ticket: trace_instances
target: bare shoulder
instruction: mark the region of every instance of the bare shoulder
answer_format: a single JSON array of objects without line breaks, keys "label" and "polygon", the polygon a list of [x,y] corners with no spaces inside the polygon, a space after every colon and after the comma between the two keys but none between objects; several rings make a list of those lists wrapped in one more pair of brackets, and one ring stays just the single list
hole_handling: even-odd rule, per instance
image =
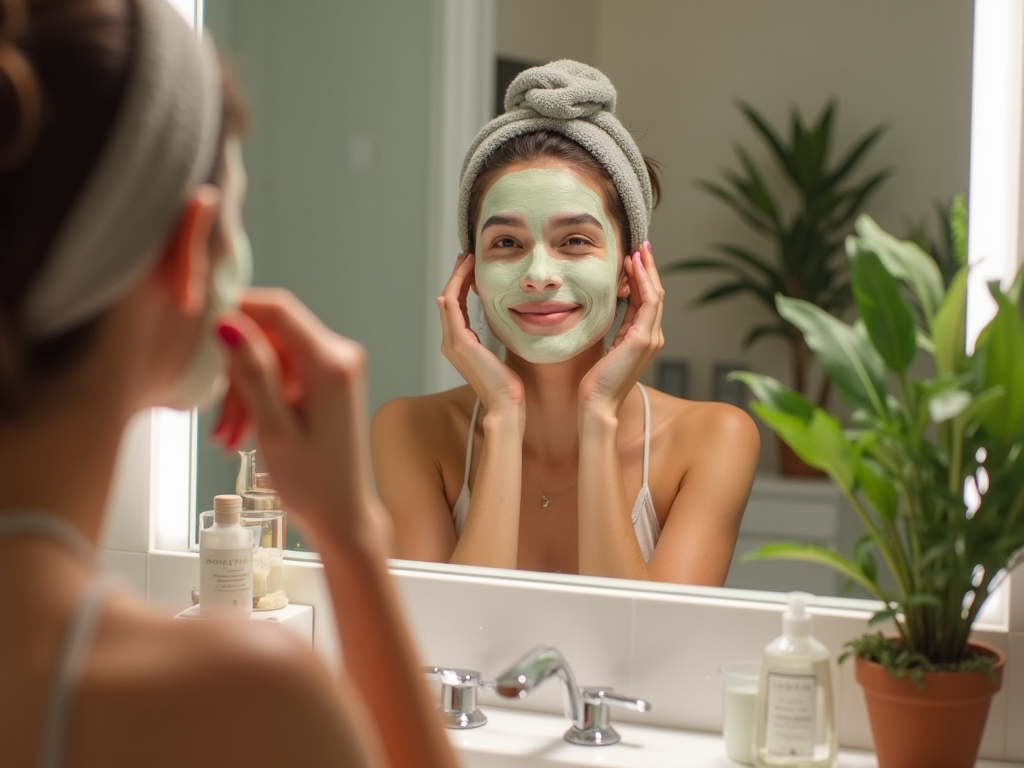
[{"label": "bare shoulder", "polygon": [[[170,765],[180,763],[180,754],[162,755],[153,746],[165,741],[168,734],[187,734],[190,745],[206,762],[221,759],[251,766],[276,765],[296,759],[295,748],[303,753],[303,763],[365,765],[373,748],[361,734],[360,715],[344,691],[344,685],[298,637],[280,627],[258,621],[174,620],[132,607],[116,606],[101,627],[82,689],[82,714],[74,735],[83,753],[97,758],[96,764]],[[136,735],[130,740],[109,739],[110,722],[120,723],[119,731]],[[93,738],[106,732],[108,738]]]},{"label": "bare shoulder", "polygon": [[399,439],[421,441],[426,445],[436,445],[438,439],[448,435],[460,435],[459,440],[464,440],[466,425],[471,416],[475,401],[475,395],[469,385],[429,395],[396,398],[381,405],[374,415],[372,425],[372,437],[375,442],[383,441],[388,442]]},{"label": "bare shoulder", "polygon": [[694,457],[729,451],[753,456],[755,462],[760,450],[760,436],[757,426],[747,411],[722,402],[686,400],[649,388],[653,424],[662,426],[669,432],[666,436],[674,446],[687,455],[692,453]]}]

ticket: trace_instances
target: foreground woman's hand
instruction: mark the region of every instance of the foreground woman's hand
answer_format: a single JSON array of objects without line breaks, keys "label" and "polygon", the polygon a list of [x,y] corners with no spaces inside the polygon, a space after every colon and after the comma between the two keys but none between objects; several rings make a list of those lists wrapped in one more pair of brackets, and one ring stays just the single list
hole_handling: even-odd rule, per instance
[{"label": "foreground woman's hand", "polygon": [[664,344],[664,337],[661,325],[663,310],[664,291],[657,272],[649,243],[645,242],[641,249],[625,261],[625,270],[630,289],[629,302],[623,321],[608,352],[584,377],[579,386],[580,406],[582,412],[594,409],[603,410],[615,415],[643,372]]},{"label": "foreground woman's hand", "polygon": [[275,289],[254,289],[248,292],[237,311],[226,312],[219,318],[218,331],[228,351],[230,384],[213,437],[232,449],[247,431],[253,428],[262,464],[267,466],[286,507],[298,514],[304,529],[315,539],[326,535],[337,541],[366,543],[374,549],[383,548],[387,530],[386,516],[375,501],[367,458],[366,352],[360,344],[335,334],[289,292]]},{"label": "foreground woman's hand", "polygon": [[476,333],[471,329],[468,317],[467,298],[471,286],[475,262],[473,254],[460,254],[452,275],[438,300],[442,330],[442,352],[475,391],[487,413],[496,413],[507,409],[521,413],[524,403],[524,388],[520,378],[482,343]]}]

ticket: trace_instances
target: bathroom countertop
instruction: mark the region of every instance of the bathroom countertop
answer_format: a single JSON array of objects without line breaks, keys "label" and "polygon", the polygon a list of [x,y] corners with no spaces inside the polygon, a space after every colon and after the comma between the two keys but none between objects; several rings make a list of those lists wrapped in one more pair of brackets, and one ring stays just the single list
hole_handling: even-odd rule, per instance
[{"label": "bathroom countertop", "polygon": [[[618,744],[606,747],[583,747],[566,743],[562,737],[569,724],[564,718],[549,715],[488,707],[483,709],[489,723],[479,728],[462,731],[448,730],[453,745],[459,748],[465,768],[527,768],[562,765],[601,766],[605,768],[737,768],[738,764],[726,757],[721,735],[687,732],[664,728],[640,726],[628,723],[614,723],[622,738]],[[836,768],[878,768],[874,753],[841,749]],[[975,768],[1024,768],[1024,764],[981,760]]]}]

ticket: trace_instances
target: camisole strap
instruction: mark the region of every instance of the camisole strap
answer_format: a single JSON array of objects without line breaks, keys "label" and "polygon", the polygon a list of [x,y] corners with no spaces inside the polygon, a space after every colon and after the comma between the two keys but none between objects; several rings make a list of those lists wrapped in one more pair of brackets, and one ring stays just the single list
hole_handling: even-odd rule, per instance
[{"label": "camisole strap", "polygon": [[475,429],[481,400],[477,399],[474,406],[468,432],[467,440],[463,487],[468,487],[471,467]]},{"label": "camisole strap", "polygon": [[56,540],[77,556],[82,563],[91,568],[97,567],[95,552],[86,537],[74,526],[62,518],[50,513],[35,511],[21,511],[0,514],[0,536],[19,534],[36,534]]},{"label": "camisole strap", "polygon": [[43,736],[41,768],[61,768],[65,765],[69,722],[83,667],[92,646],[102,607],[109,594],[119,585],[115,578],[101,577],[93,580],[79,599],[70,619],[58,657],[58,665],[49,690]]},{"label": "camisole strap", "polygon": [[643,487],[648,487],[648,476],[650,445],[650,410],[649,399],[644,386],[638,382],[637,385],[643,398],[644,406],[644,438],[643,461]]}]

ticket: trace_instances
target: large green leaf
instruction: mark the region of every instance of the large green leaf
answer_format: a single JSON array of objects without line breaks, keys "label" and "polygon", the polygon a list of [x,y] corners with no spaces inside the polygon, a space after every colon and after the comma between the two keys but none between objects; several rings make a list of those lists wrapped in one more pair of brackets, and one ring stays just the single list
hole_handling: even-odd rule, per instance
[{"label": "large green leaf", "polygon": [[982,416],[982,422],[988,432],[1005,441],[1014,437],[1020,432],[1024,413],[1024,323],[1017,308],[999,288],[996,283],[989,287],[998,306],[997,313],[985,330],[984,347],[982,356],[981,386],[983,390],[993,387],[1004,387],[1004,395]]},{"label": "large green leaf", "polygon": [[899,503],[897,493],[892,480],[878,463],[866,457],[862,457],[856,462],[855,475],[865,497],[881,518],[891,521],[896,518]]},{"label": "large green leaf", "polygon": [[744,371],[733,371],[728,376],[729,381],[739,381],[747,385],[757,400],[766,406],[780,412],[794,416],[804,423],[809,423],[816,407],[800,393],[784,385],[772,377],[766,375]]},{"label": "large green leaf", "polygon": [[824,470],[843,491],[852,492],[854,484],[853,469],[854,455],[850,440],[845,436],[840,421],[819,408],[815,408],[809,420],[801,416],[775,409],[760,402],[754,402],[751,406],[757,415],[810,466]]},{"label": "large green leaf", "polygon": [[857,218],[856,229],[859,237],[847,239],[848,254],[862,249],[874,251],[882,261],[887,271],[908,285],[916,296],[929,327],[942,301],[944,290],[942,275],[934,260],[914,243],[897,239],[884,231],[867,214]]},{"label": "large green leaf", "polygon": [[967,213],[963,194],[959,194],[954,197],[949,214],[949,229],[951,236],[951,254],[956,264],[964,267],[967,263]]},{"label": "large green leaf", "polygon": [[881,357],[856,330],[808,302],[776,295],[776,305],[780,314],[800,329],[807,344],[824,367],[840,395],[851,408],[868,408],[881,416],[886,413],[886,388],[884,363]]},{"label": "large green leaf", "polygon": [[851,256],[851,271],[854,299],[873,345],[891,371],[903,373],[913,360],[916,352],[915,329],[912,313],[902,296],[899,283],[884,267],[876,254],[869,251],[857,250]]},{"label": "large green leaf", "polygon": [[743,563],[767,560],[781,560],[811,562],[829,567],[864,587],[871,594],[884,602],[885,598],[877,583],[868,577],[857,563],[830,549],[821,545],[808,543],[774,543],[765,545],[739,556],[738,562]]},{"label": "large green leaf", "polygon": [[967,267],[961,267],[954,277],[934,319],[932,333],[935,350],[934,355],[937,375],[956,373],[965,354],[966,291],[968,271]]}]

